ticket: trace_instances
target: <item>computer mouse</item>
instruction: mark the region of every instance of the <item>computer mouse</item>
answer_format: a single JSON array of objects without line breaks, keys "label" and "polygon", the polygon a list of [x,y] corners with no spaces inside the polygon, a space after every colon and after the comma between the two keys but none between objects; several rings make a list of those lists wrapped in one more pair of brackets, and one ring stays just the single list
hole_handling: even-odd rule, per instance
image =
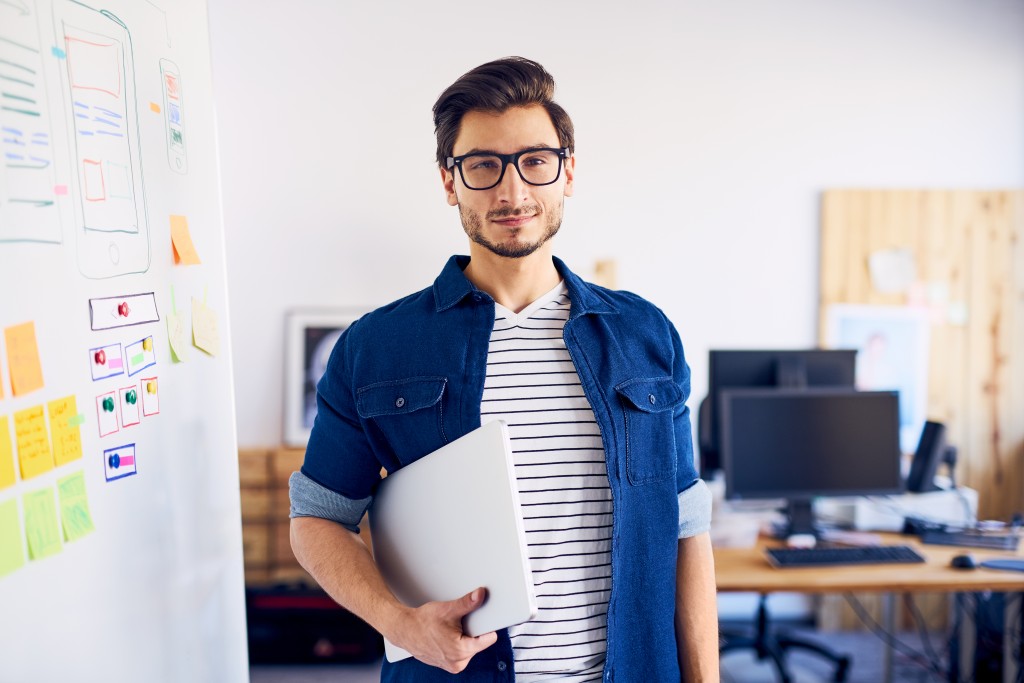
[{"label": "computer mouse", "polygon": [[959,569],[975,569],[979,567],[979,563],[973,554],[961,554],[953,557],[950,564],[951,567]]}]

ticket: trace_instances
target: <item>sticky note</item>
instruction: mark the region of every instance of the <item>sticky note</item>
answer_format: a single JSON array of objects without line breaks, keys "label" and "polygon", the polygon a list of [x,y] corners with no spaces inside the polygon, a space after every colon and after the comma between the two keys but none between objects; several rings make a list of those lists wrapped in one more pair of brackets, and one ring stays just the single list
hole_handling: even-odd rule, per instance
[{"label": "sticky note", "polygon": [[184,326],[180,314],[176,312],[166,314],[168,330],[168,336],[173,362],[184,362],[186,359],[185,350],[187,347]]},{"label": "sticky note", "polygon": [[16,480],[12,447],[10,436],[8,416],[0,416],[0,490],[12,486]]},{"label": "sticky note", "polygon": [[17,454],[22,478],[26,480],[53,469],[54,463],[42,405],[36,406],[14,413]]},{"label": "sticky note", "polygon": [[35,332],[34,322],[27,322],[22,324],[6,328],[5,333],[8,363],[11,379],[12,392],[16,396],[25,394],[43,387],[43,379]]},{"label": "sticky note", "polygon": [[25,562],[23,537],[20,524],[16,498],[0,503],[0,577],[8,574],[23,566]]},{"label": "sticky note", "polygon": [[65,541],[73,541],[95,530],[89,508],[83,472],[79,471],[71,475],[59,479],[57,483],[58,495],[60,502],[60,515]]},{"label": "sticky note", "polygon": [[52,487],[24,494],[23,499],[23,504],[25,515],[25,528],[30,560],[38,560],[60,552],[62,548],[56,508]]},{"label": "sticky note", "polygon": [[217,328],[216,314],[207,306],[193,297],[192,304],[193,344],[197,347],[211,355],[217,355],[219,351],[219,336]]},{"label": "sticky note", "polygon": [[53,444],[53,452],[55,464],[60,466],[82,457],[82,449],[80,424],[75,395],[71,395],[64,398],[54,400],[48,403],[48,411]]},{"label": "sticky note", "polygon": [[186,216],[170,216],[172,246],[174,253],[174,262],[183,265],[197,265],[201,263],[199,256],[192,241]]},{"label": "sticky note", "polygon": [[150,102],[149,105],[151,111],[158,114],[162,111],[160,105],[154,102]]}]

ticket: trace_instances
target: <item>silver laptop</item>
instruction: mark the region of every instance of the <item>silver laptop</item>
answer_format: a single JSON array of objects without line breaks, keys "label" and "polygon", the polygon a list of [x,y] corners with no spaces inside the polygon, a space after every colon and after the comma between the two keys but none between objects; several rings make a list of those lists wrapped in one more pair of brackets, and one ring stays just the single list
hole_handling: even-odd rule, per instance
[{"label": "silver laptop", "polygon": [[[537,613],[536,602],[507,426],[501,421],[493,421],[386,477],[379,487],[369,511],[373,556],[390,590],[404,604],[415,607],[428,602],[456,599],[481,586],[488,590],[484,605],[464,618],[464,633],[475,636],[528,621]],[[411,655],[384,639],[387,660],[395,662]]]}]

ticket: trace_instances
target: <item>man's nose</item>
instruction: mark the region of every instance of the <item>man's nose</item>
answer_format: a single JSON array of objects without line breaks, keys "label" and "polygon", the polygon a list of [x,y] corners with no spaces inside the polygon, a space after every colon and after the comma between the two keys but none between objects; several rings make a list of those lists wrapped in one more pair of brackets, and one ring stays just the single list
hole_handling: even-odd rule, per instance
[{"label": "man's nose", "polygon": [[504,176],[497,187],[498,195],[498,200],[515,204],[520,203],[528,198],[528,190],[529,186],[522,178],[517,168],[511,162],[506,165]]}]

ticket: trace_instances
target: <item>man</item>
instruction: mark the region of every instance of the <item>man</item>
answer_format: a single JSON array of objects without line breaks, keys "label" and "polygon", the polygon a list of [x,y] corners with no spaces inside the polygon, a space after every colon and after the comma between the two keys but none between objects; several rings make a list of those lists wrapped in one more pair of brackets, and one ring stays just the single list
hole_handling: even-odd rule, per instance
[{"label": "man", "polygon": [[[318,413],[301,472],[292,475],[292,546],[299,561],[338,602],[416,658],[383,665],[383,681],[636,681],[709,681],[718,679],[717,615],[709,534],[710,498],[694,469],[688,408],[689,374],[678,335],[660,310],[636,296],[588,285],[552,256],[552,238],[561,226],[564,198],[573,192],[575,164],[572,122],[553,98],[554,80],[537,62],[510,57],[477,67],[449,86],[434,106],[438,164],[448,204],[457,207],[470,243],[470,257],[452,257],[432,287],[373,312],[350,327],[335,348],[318,390]],[[509,422],[539,613],[531,622],[474,638],[462,634],[461,617],[482,605],[482,588],[451,602],[430,603],[414,609],[401,605],[387,589],[356,527],[373,495],[381,466],[391,473],[494,418]]]}]

